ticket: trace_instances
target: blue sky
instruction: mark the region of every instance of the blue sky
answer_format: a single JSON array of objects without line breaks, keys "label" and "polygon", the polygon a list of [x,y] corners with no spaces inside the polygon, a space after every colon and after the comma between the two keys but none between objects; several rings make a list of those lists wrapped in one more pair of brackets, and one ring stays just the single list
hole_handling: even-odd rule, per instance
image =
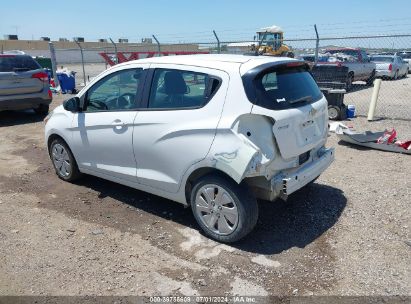
[{"label": "blue sky", "polygon": [[71,38],[75,36],[83,36],[88,41],[94,41],[99,38],[111,37],[115,39],[122,37],[128,38],[131,42],[137,42],[143,37],[149,37],[154,33],[161,42],[184,42],[213,41],[212,30],[216,30],[222,40],[226,41],[251,39],[256,29],[274,24],[279,25],[285,30],[286,38],[314,37],[313,24],[317,24],[321,36],[347,36],[369,34],[384,34],[411,33],[411,0],[398,0],[393,2],[386,0],[364,0],[360,1],[346,0],[338,1],[326,0],[250,1],[219,0],[194,1],[179,0],[169,1],[162,0],[144,1],[133,1],[129,0],[107,1],[87,0],[51,1],[47,0],[39,1],[29,0],[25,1],[3,1],[0,10],[0,35],[18,33],[21,39],[37,39],[41,36],[48,36],[55,40],[60,37]]}]

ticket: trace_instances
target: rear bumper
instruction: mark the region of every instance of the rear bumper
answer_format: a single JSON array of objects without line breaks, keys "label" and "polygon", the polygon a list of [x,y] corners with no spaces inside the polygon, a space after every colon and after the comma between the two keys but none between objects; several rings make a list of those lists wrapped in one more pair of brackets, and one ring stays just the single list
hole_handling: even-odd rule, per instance
[{"label": "rear bumper", "polygon": [[383,70],[376,70],[376,77],[393,77],[395,73],[395,71]]},{"label": "rear bumper", "polygon": [[316,156],[300,167],[291,170],[283,171],[274,176],[266,185],[261,184],[257,185],[254,184],[252,189],[257,197],[266,200],[273,201],[279,198],[286,199],[288,195],[292,194],[306,185],[322,174],[330,165],[334,160],[334,148],[323,148],[325,147],[319,149]]},{"label": "rear bumper", "polygon": [[334,160],[334,148],[324,149],[319,150],[320,155],[317,159],[305,165],[296,171],[282,178],[282,191],[281,189],[283,195],[289,195],[293,193],[303,187],[323,173],[329,166]]},{"label": "rear bumper", "polygon": [[52,102],[52,98],[32,97],[29,98],[8,99],[4,99],[0,98],[0,111],[7,110],[20,110],[27,109],[36,108],[42,104],[48,105]]}]

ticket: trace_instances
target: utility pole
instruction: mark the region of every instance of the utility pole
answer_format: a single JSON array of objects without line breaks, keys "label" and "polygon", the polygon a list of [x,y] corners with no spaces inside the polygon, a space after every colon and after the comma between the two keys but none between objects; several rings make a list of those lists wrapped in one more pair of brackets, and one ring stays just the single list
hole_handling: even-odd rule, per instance
[{"label": "utility pole", "polygon": [[319,45],[319,36],[316,24],[314,24],[314,27],[316,35],[316,42],[315,57],[315,64],[319,63],[318,62]]},{"label": "utility pole", "polygon": [[153,39],[156,41],[158,50],[158,55],[160,58],[161,52],[160,54],[161,50],[160,43],[154,34],[153,36],[152,34]]},{"label": "utility pole", "polygon": [[115,64],[119,63],[118,59],[118,55],[117,46],[113,40],[111,39],[113,38],[109,38],[109,39],[114,46],[115,52],[115,56],[116,60]]},{"label": "utility pole", "polygon": [[217,41],[217,46],[218,54],[222,53],[221,52],[220,41],[214,29],[213,32],[213,33]]},{"label": "utility pole", "polygon": [[78,46],[80,48],[81,56],[82,65],[83,75],[83,81],[85,87],[86,85],[86,75],[85,71],[84,62],[83,49],[80,44],[76,39],[75,42]]}]

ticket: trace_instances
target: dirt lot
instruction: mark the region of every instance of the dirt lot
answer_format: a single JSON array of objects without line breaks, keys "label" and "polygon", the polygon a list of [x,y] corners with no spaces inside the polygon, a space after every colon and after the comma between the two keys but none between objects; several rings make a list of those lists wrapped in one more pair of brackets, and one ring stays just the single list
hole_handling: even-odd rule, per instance
[{"label": "dirt lot", "polygon": [[[411,243],[410,224],[411,160],[410,156],[356,148],[339,143],[334,134],[329,137],[329,145],[336,147],[336,160],[328,171],[311,187],[291,196],[287,202],[259,202],[260,218],[255,231],[246,240],[231,246],[218,244],[201,235],[189,209],[167,200],[90,176],[85,177],[75,184],[65,183],[54,174],[44,146],[42,120],[30,111],[22,112],[0,112],[0,295],[222,295],[226,294],[257,295],[411,295]],[[395,126],[402,138],[411,138],[411,122],[382,120],[371,124],[358,117],[352,123],[358,130],[379,129]],[[65,96],[57,96],[52,106],[60,104]]]}]

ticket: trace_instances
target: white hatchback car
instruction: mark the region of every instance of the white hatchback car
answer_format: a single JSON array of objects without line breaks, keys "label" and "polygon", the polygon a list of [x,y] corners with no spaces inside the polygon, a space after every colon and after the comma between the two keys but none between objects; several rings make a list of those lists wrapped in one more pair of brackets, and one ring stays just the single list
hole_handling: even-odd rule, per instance
[{"label": "white hatchback car", "polygon": [[256,224],[258,215],[257,198],[273,201],[278,198],[284,198],[313,181],[330,165],[334,158],[334,150],[325,146],[328,130],[327,102],[309,72],[306,63],[294,59],[235,55],[191,55],[142,59],[117,65],[103,72],[74,97],[55,109],[46,119],[45,134],[49,153],[57,174],[62,180],[73,181],[83,173],[90,174],[170,199],[191,207],[198,223],[207,235],[221,242],[234,242],[248,234]]}]

